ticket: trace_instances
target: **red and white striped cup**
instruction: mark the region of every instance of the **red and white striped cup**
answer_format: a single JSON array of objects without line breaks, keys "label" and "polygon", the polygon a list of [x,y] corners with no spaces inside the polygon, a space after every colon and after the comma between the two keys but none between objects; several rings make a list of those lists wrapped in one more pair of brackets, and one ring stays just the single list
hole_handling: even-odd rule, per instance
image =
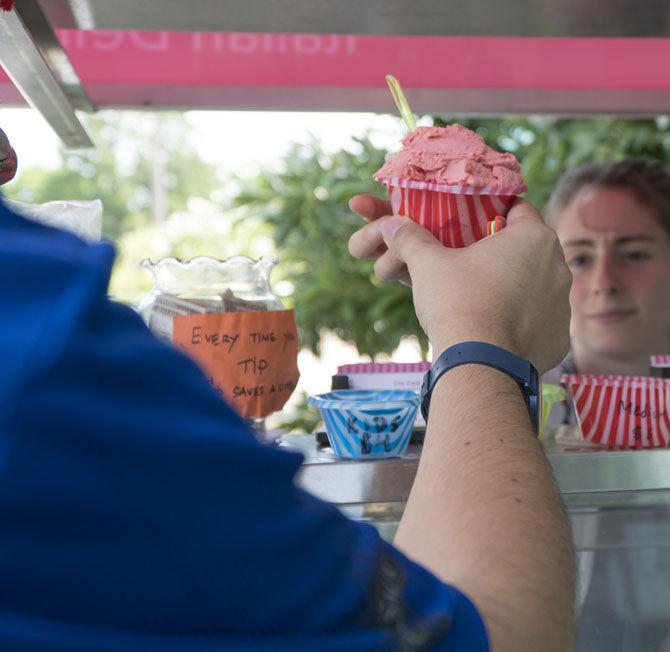
[{"label": "red and white striped cup", "polygon": [[505,216],[517,195],[528,190],[524,185],[506,188],[483,187],[479,188],[468,186],[447,185],[394,177],[386,179],[378,178],[375,179],[387,187],[394,214],[408,217],[430,231],[444,246],[455,248],[465,247],[487,236],[487,226],[498,216]]},{"label": "red and white striped cup", "polygon": [[595,445],[610,447],[640,448],[667,447],[670,443],[670,380],[650,377],[605,375],[573,375],[563,375],[561,381],[570,390],[584,440]]}]

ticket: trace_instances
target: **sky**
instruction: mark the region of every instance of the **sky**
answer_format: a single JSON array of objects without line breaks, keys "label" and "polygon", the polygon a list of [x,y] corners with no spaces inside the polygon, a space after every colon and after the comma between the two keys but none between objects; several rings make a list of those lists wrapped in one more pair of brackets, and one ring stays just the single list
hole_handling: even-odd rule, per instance
[{"label": "sky", "polygon": [[[311,134],[320,139],[327,150],[336,151],[350,143],[352,136],[361,135],[367,130],[371,130],[371,137],[375,145],[396,151],[404,132],[401,121],[393,116],[368,113],[337,113],[192,111],[185,114],[188,122],[193,128],[192,139],[205,160],[221,167],[223,171],[231,171],[252,173],[258,164],[270,162],[279,158],[293,142],[303,141]],[[7,134],[17,154],[22,167],[42,166],[54,168],[58,165],[58,138],[44,120],[34,109],[0,109],[0,126]]]}]

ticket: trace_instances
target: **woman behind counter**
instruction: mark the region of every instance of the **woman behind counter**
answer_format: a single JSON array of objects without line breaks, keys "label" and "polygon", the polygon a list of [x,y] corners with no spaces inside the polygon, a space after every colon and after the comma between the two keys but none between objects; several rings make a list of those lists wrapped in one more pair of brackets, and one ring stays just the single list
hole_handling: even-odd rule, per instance
[{"label": "woman behind counter", "polygon": [[[648,375],[650,355],[670,352],[670,176],[660,164],[641,160],[625,160],[613,163],[585,165],[567,172],[558,183],[550,199],[546,213],[546,221],[556,230],[573,276],[570,298],[571,310],[571,353],[559,367],[545,374],[544,381],[558,383],[563,373]],[[575,421],[572,409],[564,405],[555,410],[551,421],[553,425]]]}]

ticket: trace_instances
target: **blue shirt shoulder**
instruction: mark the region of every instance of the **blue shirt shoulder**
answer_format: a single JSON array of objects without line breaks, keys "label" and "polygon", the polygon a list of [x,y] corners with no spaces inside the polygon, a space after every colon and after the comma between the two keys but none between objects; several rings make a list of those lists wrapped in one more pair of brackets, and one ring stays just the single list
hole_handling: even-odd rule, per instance
[{"label": "blue shirt shoulder", "polygon": [[0,203],[0,361],[0,600],[0,649],[15,652],[71,652],[75,650],[193,652],[216,650],[242,651],[475,650],[487,650],[486,633],[475,607],[461,592],[443,584],[382,540],[371,526],[347,520],[338,510],[301,490],[294,482],[302,457],[258,444],[244,422],[221,400],[193,361],[152,336],[134,311],[108,299],[106,291],[115,252],[109,244],[88,245],[74,236],[14,216]]}]

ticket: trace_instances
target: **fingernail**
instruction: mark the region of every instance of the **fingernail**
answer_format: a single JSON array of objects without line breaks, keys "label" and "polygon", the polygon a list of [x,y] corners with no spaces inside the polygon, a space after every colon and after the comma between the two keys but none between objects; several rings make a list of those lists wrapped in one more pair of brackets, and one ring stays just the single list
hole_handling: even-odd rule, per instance
[{"label": "fingernail", "polygon": [[392,216],[385,219],[381,226],[381,230],[382,236],[387,246],[388,246],[394,235],[399,229],[407,223],[407,218],[396,216]]}]

